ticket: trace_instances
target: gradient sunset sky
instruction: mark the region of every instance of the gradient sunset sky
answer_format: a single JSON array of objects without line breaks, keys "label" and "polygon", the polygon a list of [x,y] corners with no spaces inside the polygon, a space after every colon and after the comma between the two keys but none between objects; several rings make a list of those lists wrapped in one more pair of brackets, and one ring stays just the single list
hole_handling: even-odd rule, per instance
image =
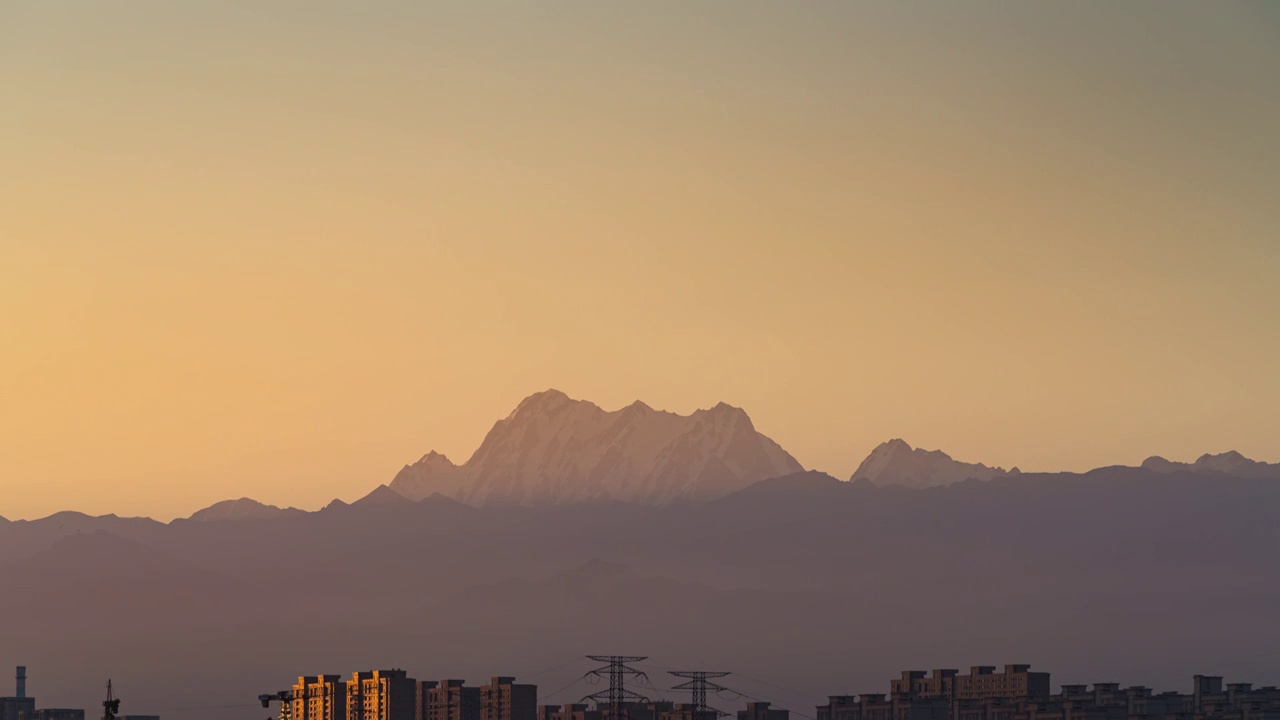
[{"label": "gradient sunset sky", "polygon": [[313,509],[333,498],[356,499],[432,448],[461,463],[523,396],[552,386],[611,410],[637,399],[681,414],[722,401],[739,406],[804,465],[845,478],[876,444],[893,436],[964,459],[1032,470],[1078,469],[1236,449],[1260,460],[1280,461],[1280,2],[522,2],[6,0],[0,16],[0,516],[29,519],[65,509],[171,518],[235,496]]}]

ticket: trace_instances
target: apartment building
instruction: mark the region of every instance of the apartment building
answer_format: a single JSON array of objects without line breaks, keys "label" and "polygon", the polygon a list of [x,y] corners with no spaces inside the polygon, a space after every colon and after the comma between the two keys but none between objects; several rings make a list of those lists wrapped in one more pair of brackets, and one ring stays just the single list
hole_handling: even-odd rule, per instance
[{"label": "apartment building", "polygon": [[421,711],[419,681],[408,677],[404,670],[393,669],[355,672],[346,684],[346,720],[419,720]]},{"label": "apartment building", "polygon": [[480,703],[479,712],[479,720],[536,720],[537,712],[537,686],[530,684],[517,684],[514,677],[495,676],[490,678],[489,682],[479,688]]},{"label": "apartment building", "polygon": [[746,709],[737,712],[737,716],[738,720],[790,720],[790,711],[783,709],[773,708],[770,702],[756,701],[748,703]]},{"label": "apartment building", "polygon": [[465,687],[465,681],[460,679],[445,679],[424,692],[426,702],[423,711],[422,720],[480,720],[481,704],[480,687]]},{"label": "apartment building", "polygon": [[603,720],[603,713],[597,709],[592,709],[586,704],[567,704],[565,705],[542,705],[537,708],[537,720]]},{"label": "apartment building", "polygon": [[347,698],[346,683],[340,675],[318,675],[314,676],[300,676],[292,688],[292,720],[347,720],[346,704]]},{"label": "apartment building", "polygon": [[1028,665],[1006,665],[1003,673],[996,673],[993,666],[974,666],[966,677],[953,670],[906,671],[890,683],[892,693],[829,696],[828,703],[817,708],[817,720],[1280,720],[1280,690],[1275,687],[1254,688],[1250,683],[1224,684],[1219,676],[1195,675],[1191,693],[1166,692],[1156,693],[1144,686],[1121,687],[1120,683],[1104,682],[1087,685],[1064,685],[1058,695],[1050,695],[1048,673],[1031,672]]}]

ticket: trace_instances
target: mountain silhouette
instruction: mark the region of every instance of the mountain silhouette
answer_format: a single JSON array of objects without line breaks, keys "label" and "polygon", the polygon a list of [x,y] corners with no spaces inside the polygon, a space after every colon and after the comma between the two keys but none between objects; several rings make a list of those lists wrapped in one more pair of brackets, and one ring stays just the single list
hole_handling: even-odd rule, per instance
[{"label": "mountain silhouette", "polygon": [[[55,669],[78,681],[85,662],[129,681],[134,702],[192,720],[255,716],[214,709],[274,688],[304,673],[396,665],[430,676],[486,677],[494,672],[530,673],[606,645],[675,661],[717,661],[735,672],[834,693],[859,690],[850,677],[881,681],[884,673],[934,658],[1008,657],[1036,650],[1037,660],[1065,679],[1096,671],[1099,656],[1116,665],[1141,664],[1151,684],[1181,683],[1187,667],[1233,666],[1233,674],[1266,676],[1268,652],[1280,639],[1273,615],[1280,584],[1274,561],[1280,550],[1280,482],[1205,471],[1112,467],[1081,473],[1028,473],[922,489],[844,481],[813,471],[766,479],[709,502],[571,504],[532,508],[494,503],[477,509],[438,494],[415,503],[379,487],[369,500],[251,522],[146,521],[65,513],[51,519],[0,524],[0,574],[16,579],[15,592],[0,593],[0,617],[22,618],[6,627],[6,647],[32,666]],[[88,706],[98,698],[68,682],[67,699]],[[543,676],[538,682],[554,689],[575,679]],[[75,640],[70,641],[50,642],[50,627]],[[850,656],[850,646],[875,650]]]},{"label": "mountain silhouette", "polygon": [[1018,474],[1017,468],[1008,471],[998,467],[989,467],[983,464],[958,462],[940,450],[929,451],[913,448],[902,439],[893,439],[878,446],[860,465],[850,480],[867,480],[877,485],[897,485],[916,489],[947,485],[972,479],[986,480]]},{"label": "mountain silhouette", "polygon": [[286,515],[295,514],[303,512],[294,508],[280,508],[276,506],[264,504],[249,498],[222,501],[194,513],[187,520],[198,522],[214,522],[248,520],[260,520],[275,519]]},{"label": "mountain silhouette", "polygon": [[605,502],[633,502],[656,505],[688,500],[708,500],[723,496],[764,479],[802,471],[798,462],[773,441],[756,431],[745,411],[723,403],[685,416],[656,410],[639,401],[611,413],[589,402],[573,399],[554,389],[527,397],[508,417],[497,422],[472,457],[460,467],[434,451],[403,469],[390,484],[391,489],[415,501],[435,492],[478,507],[495,504],[539,506]]},{"label": "mountain silhouette", "polygon": [[[193,720],[227,717],[223,695],[248,698],[307,672],[394,665],[459,676],[531,671],[604,645],[665,657],[732,661],[734,671],[843,693],[852,677],[920,663],[919,647],[946,658],[1022,656],[1033,638],[1040,661],[1069,678],[1095,668],[1098,657],[1149,668],[1152,683],[1177,683],[1188,666],[1236,662],[1240,672],[1261,672],[1280,635],[1272,615],[1279,594],[1280,490],[1275,468],[1232,452],[1179,463],[1152,457],[1140,467],[1106,467],[1083,473],[1026,473],[962,461],[894,439],[875,448],[849,482],[801,466],[755,428],[744,411],[723,404],[682,417],[637,403],[612,413],[550,390],[530,397],[494,427],[473,457],[461,466],[433,452],[356,501],[335,500],[315,513],[278,508],[245,498],[219,503],[168,525],[147,519],[62,512],[39,520],[0,521],[0,574],[14,579],[15,592],[0,593],[0,617],[23,618],[6,627],[6,647],[31,664],[78,679],[86,660],[131,682],[131,698],[183,697],[157,709]],[[50,643],[50,627],[75,641]],[[850,647],[871,649],[866,659],[849,657]],[[552,687],[573,679],[547,677]]]},{"label": "mountain silhouette", "polygon": [[1220,454],[1204,454],[1193,463],[1185,463],[1170,461],[1162,457],[1154,456],[1143,462],[1142,467],[1158,472],[1167,473],[1182,471],[1205,473],[1216,473],[1231,476],[1280,480],[1280,463],[1271,464],[1252,460],[1235,451],[1230,451]]}]

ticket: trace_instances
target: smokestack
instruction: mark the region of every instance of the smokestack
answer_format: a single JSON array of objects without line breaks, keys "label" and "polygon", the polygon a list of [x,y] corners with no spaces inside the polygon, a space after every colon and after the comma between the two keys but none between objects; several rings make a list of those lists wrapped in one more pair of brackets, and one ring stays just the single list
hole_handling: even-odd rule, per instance
[{"label": "smokestack", "polygon": [[16,671],[16,697],[22,699],[26,697],[26,666],[17,666]]}]

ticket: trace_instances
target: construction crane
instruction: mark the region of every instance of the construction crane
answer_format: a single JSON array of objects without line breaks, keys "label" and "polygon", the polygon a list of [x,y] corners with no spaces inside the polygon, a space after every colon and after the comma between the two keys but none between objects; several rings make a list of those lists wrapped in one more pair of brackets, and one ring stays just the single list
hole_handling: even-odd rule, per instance
[{"label": "construction crane", "polygon": [[[278,720],[291,720],[292,715],[294,694],[292,690],[285,690],[275,693],[260,694],[258,698],[263,708],[269,708],[271,702],[276,701],[280,703],[280,708]],[[268,720],[272,720],[269,716]]]},{"label": "construction crane", "polygon": [[120,700],[114,696],[112,684],[110,678],[107,683],[107,695],[106,699],[103,703],[104,711],[103,720],[114,720],[117,716],[119,712]]}]

